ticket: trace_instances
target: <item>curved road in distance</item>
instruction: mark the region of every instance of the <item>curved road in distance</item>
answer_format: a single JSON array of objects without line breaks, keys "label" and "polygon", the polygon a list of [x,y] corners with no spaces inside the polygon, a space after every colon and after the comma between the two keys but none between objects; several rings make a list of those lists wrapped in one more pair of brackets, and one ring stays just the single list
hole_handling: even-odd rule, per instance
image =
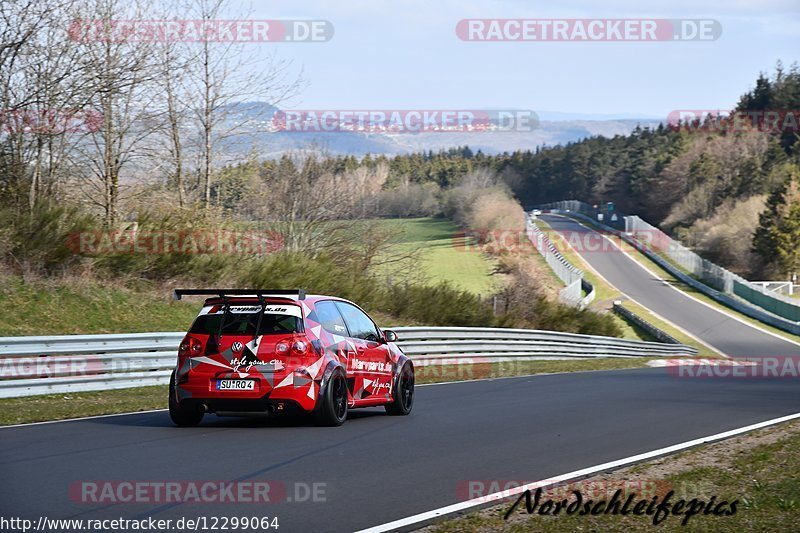
[{"label": "curved road in distance", "polygon": [[542,219],[570,242],[588,243],[584,250],[576,250],[592,267],[610,283],[629,297],[727,355],[733,357],[782,356],[800,356],[800,346],[765,332],[746,323],[737,320],[676,290],[663,281],[656,278],[618,248],[607,241],[603,249],[596,250],[600,243],[600,233],[572,219],[556,215],[540,215]]}]

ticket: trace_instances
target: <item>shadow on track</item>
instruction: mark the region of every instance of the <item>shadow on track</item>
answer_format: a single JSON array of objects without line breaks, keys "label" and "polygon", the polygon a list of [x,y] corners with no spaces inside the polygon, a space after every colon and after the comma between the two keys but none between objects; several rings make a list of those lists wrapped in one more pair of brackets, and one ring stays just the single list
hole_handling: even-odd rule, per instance
[{"label": "shadow on track", "polygon": [[[169,414],[166,410],[162,412],[134,414],[119,416],[112,416],[94,419],[94,423],[104,425],[134,427],[174,427],[181,430],[230,427],[235,428],[288,428],[317,427],[313,416],[301,414],[290,414],[267,417],[219,417],[214,414],[207,414],[197,428],[177,428],[170,419]],[[377,417],[387,417],[383,409],[371,408],[349,411],[346,423]]]}]

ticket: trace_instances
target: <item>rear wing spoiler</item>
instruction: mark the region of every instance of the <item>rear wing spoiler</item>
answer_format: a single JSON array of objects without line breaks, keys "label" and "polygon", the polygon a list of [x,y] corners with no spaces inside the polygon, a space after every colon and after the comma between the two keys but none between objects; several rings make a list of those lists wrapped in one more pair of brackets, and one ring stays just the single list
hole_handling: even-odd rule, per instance
[{"label": "rear wing spoiler", "polygon": [[273,296],[286,297],[299,300],[305,300],[307,294],[305,290],[301,289],[293,289],[289,290],[283,289],[173,289],[173,300],[181,300],[183,296],[197,296],[202,295],[213,296],[217,296],[224,299],[229,296],[251,296],[258,297],[260,300],[266,297]]}]

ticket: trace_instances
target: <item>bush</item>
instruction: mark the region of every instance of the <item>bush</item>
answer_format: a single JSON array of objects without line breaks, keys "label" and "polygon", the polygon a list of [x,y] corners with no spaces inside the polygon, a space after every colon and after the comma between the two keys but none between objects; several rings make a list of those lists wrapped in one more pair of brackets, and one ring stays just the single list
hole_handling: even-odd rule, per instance
[{"label": "bush", "polygon": [[525,223],[525,212],[517,201],[509,196],[507,190],[497,189],[490,189],[481,196],[477,198],[472,206],[469,218],[469,224],[471,228],[481,230],[523,231]]},{"label": "bush", "polygon": [[759,222],[759,214],[764,210],[766,196],[760,195],[740,200],[727,200],[717,208],[711,217],[699,219],[690,227],[675,232],[677,238],[694,249],[705,258],[747,278],[757,270],[758,258],[751,249],[753,235]]},{"label": "bush", "polygon": [[504,304],[504,313],[497,318],[497,324],[502,327],[528,328],[561,331],[576,333],[620,337],[622,333],[612,316],[587,309],[582,310],[553,300],[554,295],[543,281],[538,270],[528,263],[505,258],[503,264],[511,278],[507,287],[500,295]]},{"label": "bush", "polygon": [[439,187],[434,183],[419,184],[415,183],[406,183],[391,189],[382,191],[372,199],[372,210],[376,216],[394,218],[424,217],[438,215],[440,210],[438,197],[440,193]]},{"label": "bush", "polygon": [[[197,257],[187,253],[154,253],[154,249],[141,252],[127,252],[121,251],[125,245],[124,239],[129,239],[134,235],[150,236],[171,233],[177,234],[192,231],[192,226],[171,214],[155,215],[151,213],[140,214],[138,221],[127,224],[119,229],[120,239],[115,242],[120,244],[118,251],[99,249],[93,256],[97,267],[113,275],[132,275],[148,279],[166,279],[178,276],[191,276],[195,269],[191,266]],[[117,232],[103,232],[102,236]]]},{"label": "bush", "polygon": [[613,317],[607,314],[603,314],[587,309],[582,309],[557,302],[552,302],[542,297],[529,303],[525,310],[513,306],[509,311],[498,317],[496,322],[498,326],[503,327],[526,328],[559,331],[591,335],[598,335],[614,337],[622,337],[622,331],[614,321]]},{"label": "bush", "polygon": [[457,290],[445,283],[432,286],[416,285],[407,284],[394,286],[387,290],[385,300],[377,310],[427,325],[446,326],[459,326],[490,327],[494,325],[494,318],[491,307],[474,294]]},{"label": "bush", "polygon": [[81,256],[75,248],[75,237],[82,232],[91,231],[95,226],[92,218],[75,207],[58,206],[42,203],[31,212],[21,213],[11,208],[0,209],[0,227],[4,229],[0,235],[0,252],[11,270],[18,273],[32,273],[47,275],[63,272],[81,262]]}]

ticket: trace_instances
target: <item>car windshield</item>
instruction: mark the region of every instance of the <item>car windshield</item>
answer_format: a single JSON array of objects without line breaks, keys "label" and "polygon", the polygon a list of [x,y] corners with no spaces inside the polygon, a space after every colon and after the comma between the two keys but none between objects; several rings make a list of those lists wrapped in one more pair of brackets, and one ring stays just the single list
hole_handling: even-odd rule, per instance
[{"label": "car windshield", "polygon": [[[224,334],[256,336],[256,326],[258,322],[259,312],[253,312],[244,313],[230,312],[224,314],[220,312],[215,314],[198,315],[189,332],[201,334],[216,335],[220,332],[220,325],[224,316],[224,323],[220,333]],[[258,335],[281,334],[293,333],[301,331],[301,319],[296,316],[285,314],[264,313],[261,320]]]}]

